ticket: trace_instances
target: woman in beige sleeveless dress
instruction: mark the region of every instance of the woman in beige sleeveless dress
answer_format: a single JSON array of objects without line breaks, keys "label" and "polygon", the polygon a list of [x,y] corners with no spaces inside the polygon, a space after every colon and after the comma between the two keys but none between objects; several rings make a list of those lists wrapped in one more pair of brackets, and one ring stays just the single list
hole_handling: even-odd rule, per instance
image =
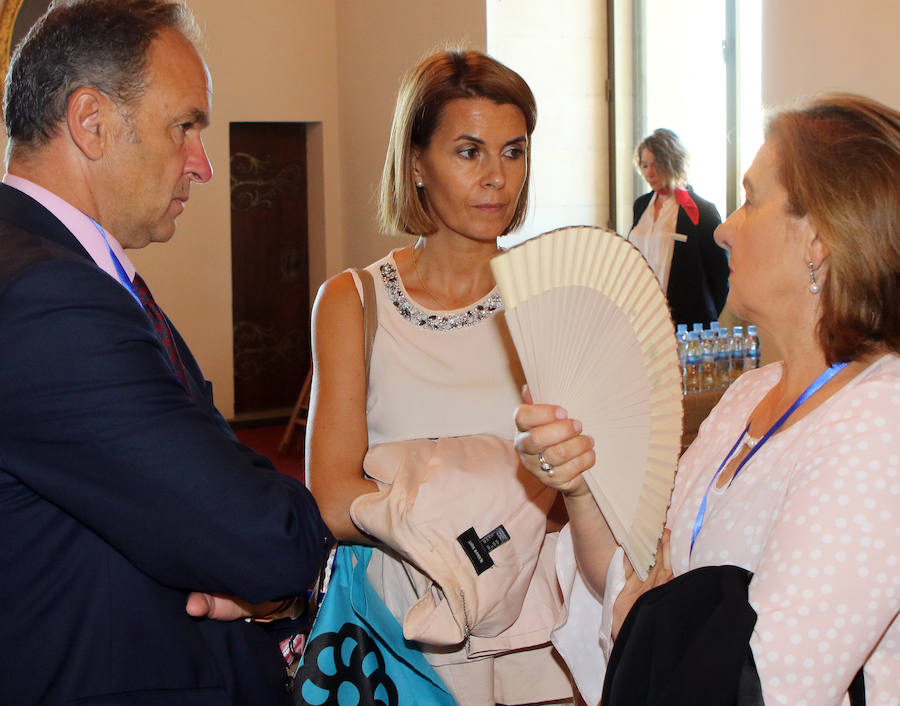
[{"label": "woman in beige sleeveless dress", "polygon": [[[355,272],[344,272],[327,281],[318,293],[313,316],[314,370],[307,449],[308,481],[328,525],[338,540],[371,544],[374,538],[361,533],[350,518],[350,505],[358,496],[378,490],[362,469],[369,446],[399,441],[491,433],[511,443],[515,430],[511,411],[519,404],[523,378],[503,321],[501,302],[488,263],[498,250],[497,238],[520,225],[526,211],[531,136],[537,116],[532,91],[516,73],[480,52],[440,52],[424,61],[406,77],[399,94],[381,188],[382,230],[420,236],[413,246],[397,249],[367,268],[375,280],[378,322],[367,387],[364,354],[362,292]],[[567,702],[573,697],[569,679],[549,644],[473,659],[463,645],[421,649],[459,703],[468,705]],[[367,572],[370,580],[398,621],[418,597],[408,574],[413,568],[377,546]],[[448,507],[466,504],[466,487],[448,499]]]}]

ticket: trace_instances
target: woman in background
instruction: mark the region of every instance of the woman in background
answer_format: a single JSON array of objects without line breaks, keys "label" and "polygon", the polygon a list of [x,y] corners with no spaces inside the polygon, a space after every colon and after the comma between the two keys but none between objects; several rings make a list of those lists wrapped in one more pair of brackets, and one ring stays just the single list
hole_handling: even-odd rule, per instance
[{"label": "woman in background", "polygon": [[[657,584],[704,567],[738,567],[752,573],[747,597],[757,619],[748,639],[765,704],[840,705],[862,666],[864,691],[870,705],[896,703],[900,688],[900,426],[900,112],[864,97],[839,94],[816,100],[808,108],[780,113],[767,126],[766,140],[744,178],[746,201],[716,232],[716,240],[730,252],[731,307],[771,334],[785,360],[746,373],[725,392],[680,460],[667,521],[668,539],[646,585],[628,570],[581,475],[596,460],[591,442],[558,406],[525,404],[517,411],[517,446],[531,472],[564,494],[578,568],[602,603],[605,629],[593,632],[607,646],[638,596]],[[577,624],[597,600],[568,597],[568,622]],[[570,666],[584,646],[560,649]],[[589,678],[603,680],[604,666],[594,662]],[[541,470],[541,457],[552,467],[552,475]]]},{"label": "woman in background", "polygon": [[[384,232],[418,235],[415,245],[396,249],[366,268],[375,278],[378,321],[367,389],[360,285],[354,272],[342,272],[322,285],[313,312],[314,367],[307,451],[308,483],[334,536],[345,542],[372,543],[351,521],[350,506],[357,497],[378,490],[362,469],[368,448],[388,442],[491,434],[511,442],[515,431],[509,411],[517,405],[523,378],[503,322],[502,305],[488,262],[498,252],[497,238],[521,225],[527,206],[530,142],[536,119],[535,97],[519,75],[481,52],[446,51],[427,58],[405,78],[399,93],[381,185],[380,214]],[[543,646],[480,659],[468,659],[465,644],[439,649],[422,645],[422,651],[460,704],[529,703],[570,700],[573,692],[567,675],[555,660],[545,636]],[[418,598],[408,577],[409,566],[382,547],[374,550],[367,576],[398,621]],[[470,488],[460,488],[458,497],[447,497],[447,505],[464,504]]]},{"label": "woman in background", "polygon": [[629,240],[639,248],[653,268],[666,294],[673,319],[678,324],[708,323],[717,320],[726,302],[728,291],[728,264],[726,252],[714,241],[713,234],[721,219],[715,206],[696,195],[687,183],[687,152],[676,134],[668,129],[660,128],[644,139],[636,148],[634,158],[636,166],[651,188],[650,192],[639,197],[634,204],[634,218]]}]

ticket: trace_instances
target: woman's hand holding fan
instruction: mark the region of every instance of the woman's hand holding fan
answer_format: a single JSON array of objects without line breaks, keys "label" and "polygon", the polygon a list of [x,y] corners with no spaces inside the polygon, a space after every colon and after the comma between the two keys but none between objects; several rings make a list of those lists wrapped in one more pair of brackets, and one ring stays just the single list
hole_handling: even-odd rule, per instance
[{"label": "woman's hand holding fan", "polygon": [[583,476],[616,539],[642,580],[648,575],[663,528],[680,450],[682,408],[681,385],[674,330],[664,295],[652,270],[635,247],[613,232],[593,227],[571,227],[545,233],[492,259],[492,268],[506,307],[506,319],[535,403],[561,404],[572,418],[582,421],[584,433],[594,440],[597,462]]}]

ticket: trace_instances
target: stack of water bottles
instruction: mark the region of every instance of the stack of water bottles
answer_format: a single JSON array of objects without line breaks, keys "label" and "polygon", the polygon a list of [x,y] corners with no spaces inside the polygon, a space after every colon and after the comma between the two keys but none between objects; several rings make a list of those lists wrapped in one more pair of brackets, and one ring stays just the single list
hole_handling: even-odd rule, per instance
[{"label": "stack of water bottles", "polygon": [[758,367],[760,359],[760,345],[756,326],[749,325],[745,336],[743,326],[734,326],[730,336],[728,327],[720,327],[718,322],[712,322],[707,329],[700,323],[695,323],[689,332],[686,324],[679,324],[676,331],[684,394],[721,390],[726,388],[745,371]]}]

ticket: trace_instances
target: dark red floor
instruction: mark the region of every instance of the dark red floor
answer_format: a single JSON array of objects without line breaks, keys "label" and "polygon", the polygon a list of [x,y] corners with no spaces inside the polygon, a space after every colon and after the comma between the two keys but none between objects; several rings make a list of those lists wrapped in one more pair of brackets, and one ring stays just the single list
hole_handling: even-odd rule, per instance
[{"label": "dark red floor", "polygon": [[234,430],[239,440],[246,445],[270,459],[279,471],[304,481],[303,442],[302,428],[295,434],[289,452],[283,455],[278,453],[278,448],[285,430],[285,424],[238,428]]}]

